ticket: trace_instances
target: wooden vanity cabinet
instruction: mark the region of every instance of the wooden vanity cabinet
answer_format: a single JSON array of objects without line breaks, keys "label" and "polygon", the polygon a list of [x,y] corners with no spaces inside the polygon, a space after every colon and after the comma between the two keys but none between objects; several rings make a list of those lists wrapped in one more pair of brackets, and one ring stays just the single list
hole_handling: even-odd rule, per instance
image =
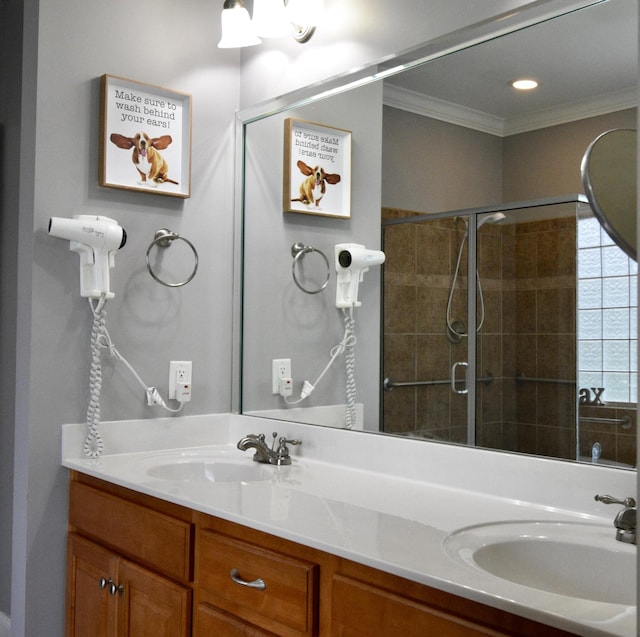
[{"label": "wooden vanity cabinet", "polygon": [[[127,490],[88,479],[77,473],[70,482],[69,533],[67,547],[67,588],[66,637],[190,637],[192,609],[192,550],[193,528],[190,511],[150,499],[145,499]],[[153,501],[154,508],[146,506]]]},{"label": "wooden vanity cabinet", "polygon": [[430,634],[445,637],[567,637],[571,634],[275,536],[194,511],[72,471],[70,489],[67,588],[67,637],[396,637],[423,637]]}]

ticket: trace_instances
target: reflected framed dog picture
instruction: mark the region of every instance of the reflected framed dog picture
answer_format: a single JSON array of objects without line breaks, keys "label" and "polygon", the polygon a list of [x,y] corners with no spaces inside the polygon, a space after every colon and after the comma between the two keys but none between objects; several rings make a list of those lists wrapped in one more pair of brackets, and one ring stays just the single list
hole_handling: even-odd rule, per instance
[{"label": "reflected framed dog picture", "polygon": [[101,78],[100,133],[99,148],[99,186],[132,190],[183,198],[190,198],[191,176],[191,96],[164,88],[105,74]]},{"label": "reflected framed dog picture", "polygon": [[285,121],[284,132],[284,160],[283,211],[326,216],[340,218],[351,218],[351,131],[346,130],[288,117]]}]

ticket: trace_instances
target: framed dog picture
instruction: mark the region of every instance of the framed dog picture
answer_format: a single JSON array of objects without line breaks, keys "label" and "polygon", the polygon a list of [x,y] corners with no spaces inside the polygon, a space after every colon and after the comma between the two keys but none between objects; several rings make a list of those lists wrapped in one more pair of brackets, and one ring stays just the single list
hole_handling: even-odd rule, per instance
[{"label": "framed dog picture", "polygon": [[283,211],[327,216],[341,218],[351,218],[351,131],[291,118],[285,121],[284,142],[284,162]]},{"label": "framed dog picture", "polygon": [[99,186],[133,190],[184,198],[190,197],[191,147],[191,96],[155,86],[104,74],[101,78],[100,148]]}]

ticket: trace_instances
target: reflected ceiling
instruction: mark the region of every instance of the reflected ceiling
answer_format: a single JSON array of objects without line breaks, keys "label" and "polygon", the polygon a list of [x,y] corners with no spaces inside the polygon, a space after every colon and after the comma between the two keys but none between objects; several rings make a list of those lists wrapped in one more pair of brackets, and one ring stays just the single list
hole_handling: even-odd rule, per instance
[{"label": "reflected ceiling", "polygon": [[[560,122],[543,122],[553,108],[556,117],[558,104],[566,105],[567,120],[590,116],[634,106],[637,102],[637,39],[638,9],[636,0],[611,0],[585,10],[570,14],[454,54],[390,78],[385,82],[387,104],[397,100],[417,104],[422,93],[438,103],[424,105],[425,110],[446,108],[447,103],[471,110],[479,120],[485,119],[487,127],[494,127],[496,134],[508,134]],[[519,93],[509,86],[509,81],[522,76],[534,77],[541,83],[537,90]]]}]

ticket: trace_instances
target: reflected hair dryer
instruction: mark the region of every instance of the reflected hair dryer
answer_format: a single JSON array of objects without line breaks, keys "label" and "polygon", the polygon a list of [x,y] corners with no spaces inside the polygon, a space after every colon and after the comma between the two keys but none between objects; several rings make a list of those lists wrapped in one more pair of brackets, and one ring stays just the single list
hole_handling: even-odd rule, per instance
[{"label": "reflected hair dryer", "polygon": [[335,244],[335,264],[337,276],[336,295],[336,308],[343,308],[359,307],[361,303],[358,299],[358,290],[359,284],[363,279],[364,273],[368,271],[371,266],[383,264],[385,257],[384,251],[366,249],[364,245],[352,243]]},{"label": "reflected hair dryer", "polygon": [[110,290],[110,270],[115,264],[114,253],[125,245],[127,236],[125,230],[114,220],[103,216],[87,215],[75,215],[71,218],[52,217],[49,222],[48,235],[68,240],[70,244],[69,249],[80,254],[80,275],[81,297],[108,299],[113,298],[114,294]]}]

